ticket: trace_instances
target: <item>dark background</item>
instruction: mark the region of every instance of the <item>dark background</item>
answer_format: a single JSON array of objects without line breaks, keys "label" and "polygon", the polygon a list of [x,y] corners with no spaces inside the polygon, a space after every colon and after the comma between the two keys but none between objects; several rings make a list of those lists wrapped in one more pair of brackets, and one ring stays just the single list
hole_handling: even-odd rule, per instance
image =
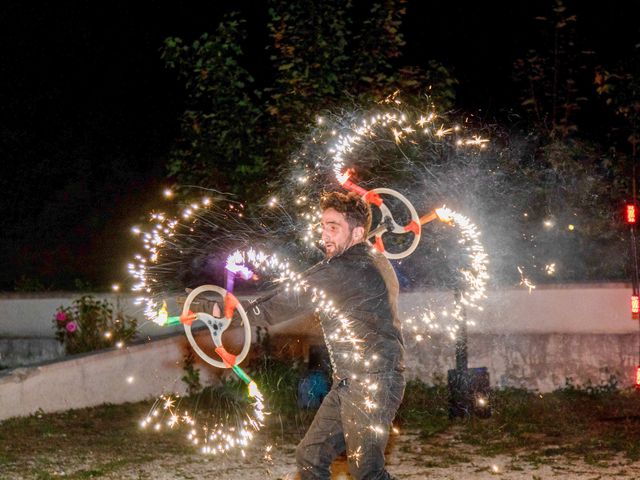
[{"label": "dark background", "polygon": [[[226,11],[237,10],[247,19],[249,36],[245,45],[246,63],[259,82],[270,79],[268,56],[263,47],[269,42],[266,26],[267,5],[255,1],[170,3],[146,1],[91,2],[87,1],[31,3],[7,0],[0,9],[0,181],[2,187],[0,265],[0,290],[103,287],[125,276],[125,266],[135,247],[128,228],[161,201],[166,159],[178,132],[178,119],[184,108],[184,92],[173,72],[165,69],[158,50],[167,36],[179,36],[189,41],[214,28]],[[404,63],[421,65],[434,58],[448,66],[458,80],[456,107],[476,113],[487,120],[506,118],[519,99],[512,80],[514,59],[524,56],[535,35],[535,16],[549,14],[552,1],[505,2],[430,2],[409,0],[403,26],[406,42]],[[639,39],[640,2],[610,1],[605,3],[587,2],[566,2],[579,18],[578,35],[585,46],[596,52],[598,62],[610,64],[629,56]],[[598,125],[600,112],[587,110],[583,113],[592,119],[585,124]],[[357,8],[367,9],[368,2],[356,2]]]}]

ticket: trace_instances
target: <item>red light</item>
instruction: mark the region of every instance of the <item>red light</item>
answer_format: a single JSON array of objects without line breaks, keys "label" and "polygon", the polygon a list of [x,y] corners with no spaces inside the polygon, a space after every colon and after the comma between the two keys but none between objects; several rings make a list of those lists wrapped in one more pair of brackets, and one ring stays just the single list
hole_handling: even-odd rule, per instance
[{"label": "red light", "polygon": [[637,319],[639,318],[640,312],[640,297],[637,295],[632,295],[631,298],[631,308],[632,318]]},{"label": "red light", "polygon": [[635,384],[635,388],[638,389],[640,389],[640,366],[639,364],[636,368]]},{"label": "red light", "polygon": [[636,208],[637,208],[635,204],[630,204],[626,206],[626,222],[629,224],[636,224],[637,218],[637,213]]}]

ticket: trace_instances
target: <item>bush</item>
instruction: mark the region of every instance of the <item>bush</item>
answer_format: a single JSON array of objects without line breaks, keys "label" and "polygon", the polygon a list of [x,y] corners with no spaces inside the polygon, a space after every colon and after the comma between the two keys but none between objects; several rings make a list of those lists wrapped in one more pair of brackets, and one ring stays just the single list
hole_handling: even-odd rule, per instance
[{"label": "bush", "polygon": [[64,345],[66,354],[73,354],[87,352],[116,346],[120,347],[127,341],[134,337],[138,323],[135,318],[124,315],[119,306],[115,311],[110,301],[97,299],[90,295],[83,295],[69,307],[60,306],[57,310],[53,320],[57,340]]}]

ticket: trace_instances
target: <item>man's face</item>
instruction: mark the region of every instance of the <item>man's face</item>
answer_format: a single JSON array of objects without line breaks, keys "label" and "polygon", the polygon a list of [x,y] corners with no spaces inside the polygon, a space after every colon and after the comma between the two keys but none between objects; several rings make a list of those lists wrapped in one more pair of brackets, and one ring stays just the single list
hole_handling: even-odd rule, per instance
[{"label": "man's face", "polygon": [[332,208],[323,211],[321,216],[322,238],[326,252],[326,257],[330,258],[336,255],[340,254],[353,245],[363,240],[364,228],[358,227],[351,229],[344,215]]}]

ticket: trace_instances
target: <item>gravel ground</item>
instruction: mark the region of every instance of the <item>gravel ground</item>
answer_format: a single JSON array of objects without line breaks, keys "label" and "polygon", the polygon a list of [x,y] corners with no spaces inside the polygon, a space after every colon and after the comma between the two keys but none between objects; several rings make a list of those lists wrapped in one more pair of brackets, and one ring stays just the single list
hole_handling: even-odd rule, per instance
[{"label": "gravel ground", "polygon": [[[527,456],[527,452],[515,452],[511,455],[500,455],[490,458],[474,454],[474,447],[454,441],[453,433],[449,432],[425,441],[420,440],[417,434],[403,433],[392,438],[387,454],[388,470],[399,479],[501,479],[517,480],[560,479],[594,480],[599,479],[639,479],[640,462],[632,462],[620,456],[588,465],[584,460],[562,456],[533,457]],[[257,445],[243,458],[239,455],[216,457],[194,453],[182,455],[172,454],[159,458],[151,452],[147,460],[119,465],[118,458],[103,452],[97,452],[81,457],[61,452],[54,456],[34,456],[29,466],[31,472],[41,472],[24,476],[11,464],[0,465],[0,478],[7,479],[40,478],[171,479],[222,478],[229,480],[259,480],[292,478],[295,471],[294,455],[295,443],[274,446],[269,459],[264,459],[264,446]],[[333,479],[347,479],[346,461],[340,460],[333,465]],[[446,450],[437,446],[447,443]]]}]

